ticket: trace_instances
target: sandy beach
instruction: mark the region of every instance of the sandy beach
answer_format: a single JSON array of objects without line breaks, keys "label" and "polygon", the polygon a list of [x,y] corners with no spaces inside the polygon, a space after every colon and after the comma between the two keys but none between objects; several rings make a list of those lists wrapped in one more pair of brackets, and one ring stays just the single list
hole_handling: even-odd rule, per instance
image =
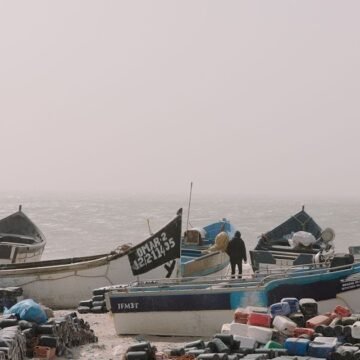
[{"label": "sandy beach", "polygon": [[[165,351],[171,348],[181,346],[188,342],[200,338],[188,337],[177,337],[155,336],[145,336],[140,334],[135,336],[120,336],[116,335],[112,317],[110,313],[106,313],[104,314],[78,314],[78,317],[83,319],[88,322],[98,338],[98,343],[92,343],[70,349],[74,359],[100,360],[121,359],[129,346],[140,340],[150,341],[151,345],[156,346],[158,351]],[[72,312],[68,310],[59,310],[54,312],[55,317],[59,317]],[[58,357],[58,359],[65,359],[68,357]]]}]

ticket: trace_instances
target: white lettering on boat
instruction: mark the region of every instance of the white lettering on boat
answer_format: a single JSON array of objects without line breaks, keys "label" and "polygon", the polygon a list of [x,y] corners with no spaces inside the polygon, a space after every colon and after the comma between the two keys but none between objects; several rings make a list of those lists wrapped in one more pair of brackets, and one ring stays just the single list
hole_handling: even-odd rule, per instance
[{"label": "white lettering on boat", "polygon": [[173,238],[168,238],[166,232],[162,232],[159,237],[155,237],[136,249],[136,253],[137,259],[133,261],[133,269],[138,270],[144,267],[165,256],[168,251],[175,247],[175,242]]},{"label": "white lettering on boat", "polygon": [[138,309],[139,303],[135,302],[130,302],[132,303],[119,303],[118,306],[118,310],[133,310]]}]

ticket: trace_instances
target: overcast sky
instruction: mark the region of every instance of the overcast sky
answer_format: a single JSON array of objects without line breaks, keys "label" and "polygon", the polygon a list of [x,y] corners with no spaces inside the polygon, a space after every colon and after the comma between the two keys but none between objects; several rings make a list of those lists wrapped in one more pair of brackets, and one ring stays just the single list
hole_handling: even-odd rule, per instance
[{"label": "overcast sky", "polygon": [[360,1],[303,1],[170,1],[105,1],[0,1],[0,113],[1,191],[87,191],[184,193],[192,180],[200,193],[287,195],[360,196]]}]

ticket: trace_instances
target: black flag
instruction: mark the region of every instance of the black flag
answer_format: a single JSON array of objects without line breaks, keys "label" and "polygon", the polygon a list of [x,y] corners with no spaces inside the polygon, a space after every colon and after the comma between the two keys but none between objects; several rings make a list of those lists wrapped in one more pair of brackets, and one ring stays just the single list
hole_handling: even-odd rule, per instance
[{"label": "black flag", "polygon": [[181,236],[182,214],[182,209],[179,209],[175,218],[163,228],[146,240],[135,246],[129,251],[128,256],[133,275],[139,275],[147,272],[170,261],[180,257],[181,249]]}]

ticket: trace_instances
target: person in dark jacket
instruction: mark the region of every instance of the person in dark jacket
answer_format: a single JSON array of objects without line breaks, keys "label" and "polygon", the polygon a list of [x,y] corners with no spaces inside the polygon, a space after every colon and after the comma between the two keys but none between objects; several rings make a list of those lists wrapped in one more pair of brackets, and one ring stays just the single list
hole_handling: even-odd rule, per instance
[{"label": "person in dark jacket", "polygon": [[227,248],[227,254],[228,254],[230,258],[231,271],[231,275],[234,279],[235,278],[236,266],[238,267],[238,277],[241,278],[242,274],[242,263],[243,259],[246,263],[247,261],[246,248],[243,239],[242,240],[240,231],[236,231],[233,238],[230,241]]}]

